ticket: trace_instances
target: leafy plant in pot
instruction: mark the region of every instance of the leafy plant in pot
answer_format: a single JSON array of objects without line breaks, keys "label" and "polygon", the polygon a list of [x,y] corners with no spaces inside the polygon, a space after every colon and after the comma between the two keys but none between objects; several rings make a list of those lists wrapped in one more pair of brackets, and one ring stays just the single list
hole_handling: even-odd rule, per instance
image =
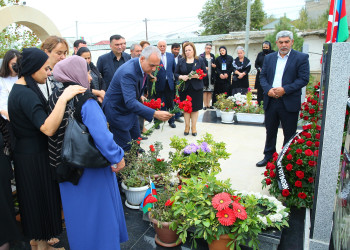
[{"label": "leafy plant in pot", "polygon": [[167,247],[173,247],[179,245],[181,242],[181,240],[178,241],[179,236],[176,232],[178,222],[177,221],[171,208],[172,204],[170,200],[171,197],[176,191],[181,189],[181,187],[174,183],[170,181],[170,177],[169,175],[165,177],[164,182],[165,184],[163,188],[157,188],[157,202],[153,203],[153,207],[149,213],[150,220],[153,224],[154,228],[156,232],[155,239],[156,243],[162,246]]},{"label": "leafy plant in pot", "polygon": [[178,220],[178,225],[177,232],[182,242],[186,241],[188,229],[195,227],[193,233],[191,233],[192,239],[192,246],[196,248],[196,239],[203,238],[208,242],[209,246],[221,238],[226,236],[228,239],[222,248],[213,245],[210,249],[232,249],[235,247],[240,250],[240,244],[245,244],[249,240],[248,246],[255,248],[258,246],[257,236],[261,231],[261,224],[258,216],[260,211],[256,210],[257,202],[254,196],[248,196],[243,199],[233,195],[234,193],[231,187],[229,180],[221,181],[216,179],[216,173],[200,173],[199,178],[193,177],[190,179],[185,180],[185,185],[172,196],[171,201],[175,202],[171,205],[175,215]]},{"label": "leafy plant in pot", "polygon": [[197,140],[197,144],[189,144],[185,138],[180,138],[176,136],[172,137],[170,145],[171,148],[175,149],[175,152],[170,152],[169,155],[170,160],[169,161],[172,168],[176,171],[178,171],[178,174],[183,177],[188,178],[192,176],[198,176],[201,172],[208,173],[211,171],[217,172],[221,171],[219,159],[227,159],[230,155],[226,150],[226,146],[224,142],[216,142],[211,134],[206,133],[201,140]]}]

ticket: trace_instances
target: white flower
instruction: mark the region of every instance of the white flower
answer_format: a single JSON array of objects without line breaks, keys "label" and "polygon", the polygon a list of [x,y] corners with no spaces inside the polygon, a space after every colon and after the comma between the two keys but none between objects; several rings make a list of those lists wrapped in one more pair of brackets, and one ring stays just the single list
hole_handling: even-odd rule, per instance
[{"label": "white flower", "polygon": [[260,221],[265,225],[268,225],[266,217],[263,217],[259,215],[257,216]]}]

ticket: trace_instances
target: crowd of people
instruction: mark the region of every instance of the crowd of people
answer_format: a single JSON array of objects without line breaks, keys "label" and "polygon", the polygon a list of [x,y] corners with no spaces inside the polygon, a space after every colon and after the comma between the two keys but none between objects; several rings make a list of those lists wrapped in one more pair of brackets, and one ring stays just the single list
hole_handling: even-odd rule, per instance
[{"label": "crowd of people", "polygon": [[[182,44],[171,44],[171,52],[167,52],[167,42],[161,39],[155,47],[146,41],[130,45],[130,54],[126,53],[126,40],[120,35],[112,35],[110,39],[110,52],[99,57],[96,66],[91,62],[91,53],[84,40],[77,40],[74,44],[74,54],[66,59],[69,49],[66,39],[51,35],[42,43],[41,48],[25,48],[22,53],[11,49],[5,54],[0,71],[0,167],[0,203],[0,222],[0,250],[8,250],[10,241],[21,239],[21,235],[15,223],[11,190],[12,160],[23,233],[30,242],[32,249],[52,249],[62,231],[62,207],[71,249],[120,249],[120,243],[127,241],[128,237],[119,190],[115,173],[125,168],[124,153],[130,150],[130,141],[140,138],[145,131],[144,120],[151,121],[155,120],[168,121],[170,128],[176,128],[175,122],[185,123],[184,135],[197,135],[198,110],[213,109],[217,94],[226,92],[229,96],[238,93],[246,94],[248,90],[251,65],[243,47],[237,47],[238,58],[228,55],[225,45],[220,47],[218,57],[211,53],[212,44],[206,44],[204,53],[198,55],[194,43],[187,41]],[[293,42],[293,33],[285,31],[277,35],[276,40],[279,52],[272,52],[270,42],[264,42],[255,63],[258,73],[256,81],[259,102],[264,99],[267,133],[264,159],[257,166],[265,166],[275,149],[278,123],[282,122],[286,141],[296,128],[297,114],[300,108],[300,89],[308,83],[308,57],[291,49]],[[61,155],[64,136],[70,115],[87,127],[97,148],[110,164],[108,168],[88,168],[84,166],[74,166],[64,162]],[[192,113],[183,112],[184,122],[181,118],[181,113],[173,114],[169,112],[173,107],[177,88],[181,102],[190,96],[192,100]],[[154,110],[142,104],[146,98],[161,98],[165,105],[161,110]],[[199,68],[208,75],[202,79],[196,72]],[[178,89],[179,82],[184,83]]]}]

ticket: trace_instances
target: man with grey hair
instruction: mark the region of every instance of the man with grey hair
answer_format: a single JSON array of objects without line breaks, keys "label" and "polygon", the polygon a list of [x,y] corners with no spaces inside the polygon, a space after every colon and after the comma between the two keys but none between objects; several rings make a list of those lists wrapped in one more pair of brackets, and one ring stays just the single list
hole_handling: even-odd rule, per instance
[{"label": "man with grey hair", "polygon": [[264,91],[264,103],[265,116],[266,138],[264,152],[264,159],[256,164],[257,167],[264,167],[276,151],[276,141],[279,124],[281,123],[284,135],[284,146],[296,132],[299,112],[301,107],[301,89],[306,86],[309,80],[310,69],[308,55],[291,49],[294,42],[293,37],[293,33],[289,31],[279,31],[276,36],[276,42],[278,51],[265,56],[262,70],[260,74],[260,83]]},{"label": "man with grey hair", "polygon": [[134,58],[139,57],[142,51],[142,47],[138,44],[132,44],[130,47],[130,52],[131,58]]},{"label": "man with grey hair", "polygon": [[159,49],[153,46],[148,46],[142,52],[140,58],[133,58],[122,65],[116,72],[113,77],[104,99],[102,106],[102,108],[106,116],[110,129],[114,136],[115,142],[126,151],[130,150],[131,146],[129,143],[132,139],[136,140],[140,135],[140,130],[137,115],[142,117],[151,122],[153,118],[163,121],[169,120],[173,115],[166,111],[156,111],[143,105],[142,102],[146,99],[142,95],[144,90],[146,87],[146,79],[147,75],[153,72],[160,63],[160,53]]}]

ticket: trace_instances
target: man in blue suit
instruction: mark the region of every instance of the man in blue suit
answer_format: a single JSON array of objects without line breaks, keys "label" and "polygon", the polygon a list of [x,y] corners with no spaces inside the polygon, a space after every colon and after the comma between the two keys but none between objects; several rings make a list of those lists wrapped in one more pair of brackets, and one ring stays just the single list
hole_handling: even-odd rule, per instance
[{"label": "man in blue suit", "polygon": [[107,88],[107,90],[109,86],[114,74],[118,68],[126,62],[131,59],[131,56],[123,51],[123,47],[126,43],[125,42],[125,38],[120,35],[112,35],[110,38],[110,44],[111,52],[100,56],[98,59],[97,63],[97,67],[103,78]]},{"label": "man in blue suit", "polygon": [[[167,45],[166,41],[162,40],[157,42],[157,46],[161,53],[161,59],[160,64],[163,65],[159,70],[157,77],[155,92],[155,98],[161,98],[165,105],[164,109],[169,110],[174,107],[175,89],[174,73],[176,65],[173,53],[166,53]],[[173,128],[177,128],[174,122],[175,118],[174,117],[169,120],[169,125]]]},{"label": "man in blue suit", "polygon": [[273,153],[276,152],[276,141],[279,124],[281,123],[284,135],[284,145],[295,134],[297,127],[298,116],[301,106],[301,89],[308,84],[310,71],[309,66],[308,55],[291,49],[294,42],[293,37],[293,33],[289,31],[280,31],[276,36],[276,43],[279,50],[266,56],[264,61],[262,70],[260,74],[260,82],[264,92],[264,103],[265,117],[266,137],[264,153],[264,159],[258,162],[255,166],[260,167],[264,167],[272,157]]},{"label": "man in blue suit", "polygon": [[114,75],[105,96],[102,106],[104,112],[109,123],[110,129],[114,136],[116,143],[123,148],[123,150],[128,151],[131,146],[129,143],[132,139],[137,139],[140,135],[140,130],[137,115],[141,116],[150,122],[154,118],[163,121],[169,120],[173,115],[165,111],[156,111],[143,105],[142,102],[146,99],[142,94],[147,85],[145,84],[147,75],[153,72],[160,63],[160,53],[159,49],[153,46],[149,46],[142,51],[140,58],[133,58],[121,66]]}]

